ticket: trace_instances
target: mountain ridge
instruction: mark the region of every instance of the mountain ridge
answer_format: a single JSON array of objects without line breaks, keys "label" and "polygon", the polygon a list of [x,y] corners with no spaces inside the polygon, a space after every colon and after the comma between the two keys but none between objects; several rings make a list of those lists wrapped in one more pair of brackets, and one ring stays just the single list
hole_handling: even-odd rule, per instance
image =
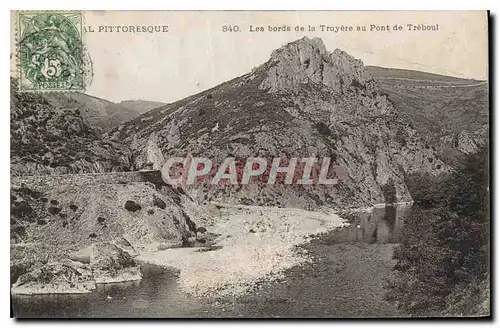
[{"label": "mountain ridge", "polygon": [[[446,163],[453,166],[458,163],[461,156],[477,151],[488,140],[489,122],[489,83],[485,81],[451,78],[445,77],[438,81],[434,74],[413,72],[418,79],[401,78],[400,70],[394,69],[372,70],[371,72],[378,82],[382,91],[388,95],[404,118],[420,133],[427,143],[435,145],[439,156]],[[422,79],[428,77],[428,81]]]},{"label": "mountain ridge", "polygon": [[369,65],[366,68],[372,76],[375,76],[379,78],[402,78],[413,79],[434,80],[444,82],[469,83],[474,83],[485,82],[485,80],[481,80],[469,78],[457,77],[423,71],[420,71],[408,69],[394,68]]},{"label": "mountain ridge", "polygon": [[138,99],[134,100],[126,100],[118,102],[117,104],[121,106],[125,107],[138,113],[138,114],[142,114],[153,109],[160,107],[165,105],[166,103],[162,102],[146,100]]},{"label": "mountain ridge", "polygon": [[[330,205],[340,206],[356,198],[355,205],[363,205],[385,202],[384,186],[393,184],[398,200],[406,201],[411,199],[404,182],[404,176],[420,170],[434,174],[448,171],[453,162],[445,160],[450,148],[441,149],[439,143],[455,145],[458,153],[474,151],[484,138],[484,112],[474,110],[475,99],[483,99],[484,87],[472,92],[470,103],[465,102],[454,113],[451,109],[444,114],[454,119],[447,125],[457,129],[449,133],[443,122],[432,118],[432,110],[420,113],[420,109],[436,99],[425,98],[429,94],[440,98],[444,87],[452,95],[458,88],[449,87],[449,80],[422,85],[421,79],[400,83],[390,77],[401,77],[401,70],[384,69],[382,76],[359,60],[339,49],[329,52],[319,38],[304,37],[273,51],[267,61],[250,72],[199,93],[169,104],[165,104],[120,123],[96,138],[108,144],[106,152],[98,150],[115,164],[103,166],[86,164],[70,164],[82,161],[74,156],[63,160],[65,168],[57,168],[58,162],[34,165],[15,174],[38,173],[48,174],[102,172],[118,170],[160,169],[165,157],[191,155],[208,157],[216,161],[229,156],[243,158],[251,156],[274,157],[279,156],[318,157],[331,157],[347,176],[334,191],[307,191],[311,197],[324,204],[336,197],[341,200]],[[51,115],[68,110],[49,95],[48,99],[37,101],[51,107]],[[218,200],[226,197],[218,190],[202,187],[202,198]],[[249,188],[249,198],[270,198],[255,186],[244,186],[240,196]],[[460,123],[461,110],[471,116],[470,122]],[[284,195],[297,201],[297,191],[281,191]],[[85,129],[94,129],[96,137],[102,131],[87,122]],[[20,168],[14,150],[14,167]],[[63,98],[62,104],[70,102],[71,98]],[[308,207],[317,201],[308,200]],[[14,92],[13,100],[20,96]],[[119,151],[110,154],[114,147]],[[354,196],[361,190],[362,196]],[[145,102],[155,106],[159,103]]]},{"label": "mountain ridge", "polygon": [[[132,148],[136,170],[146,166],[150,158],[162,158],[150,153],[155,152],[165,156],[205,156],[216,160],[229,156],[243,157],[254,156],[272,157],[284,154],[291,156],[308,156],[312,154],[332,157],[348,176],[335,190],[307,191],[309,199],[304,206],[313,206],[318,203],[336,205],[349,203],[361,206],[385,201],[382,189],[385,184],[394,184],[398,200],[411,200],[403,180],[405,174],[420,170],[437,173],[448,169],[420,139],[415,131],[399,116],[390,99],[379,89],[377,81],[364,69],[363,62],[338,49],[329,54],[320,39],[302,38],[272,52],[268,61],[248,73],[200,93],[153,110],[121,125],[105,135],[113,140],[122,140]],[[272,199],[266,195],[275,191],[258,190],[255,186],[244,186],[240,194],[251,199]],[[207,188],[201,193],[205,199],[233,198],[235,202],[242,201],[234,193],[223,195],[223,191]],[[278,202],[287,203],[286,198],[297,201],[298,190],[282,190]],[[148,163],[158,167],[158,163]]]}]

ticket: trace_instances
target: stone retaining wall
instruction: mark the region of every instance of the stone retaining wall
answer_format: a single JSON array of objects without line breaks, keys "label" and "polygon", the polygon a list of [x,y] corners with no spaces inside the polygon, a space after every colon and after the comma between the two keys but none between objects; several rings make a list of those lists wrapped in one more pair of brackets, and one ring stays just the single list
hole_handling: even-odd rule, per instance
[{"label": "stone retaining wall", "polygon": [[161,172],[156,170],[154,171],[144,171],[124,172],[102,173],[78,174],[54,175],[42,175],[34,176],[12,177],[11,180],[11,188],[19,188],[23,184],[30,186],[45,187],[49,188],[52,186],[63,184],[84,185],[103,184],[122,184],[140,182],[150,182],[156,185],[165,185],[161,177]]}]

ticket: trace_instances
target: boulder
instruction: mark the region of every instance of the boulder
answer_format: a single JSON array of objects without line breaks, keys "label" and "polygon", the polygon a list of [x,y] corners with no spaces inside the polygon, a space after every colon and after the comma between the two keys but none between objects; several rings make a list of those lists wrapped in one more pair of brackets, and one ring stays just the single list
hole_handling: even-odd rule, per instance
[{"label": "boulder", "polygon": [[16,280],[11,290],[13,294],[24,294],[28,295],[37,294],[47,294],[86,293],[90,292],[96,288],[91,267],[89,265],[67,259],[56,262],[49,262],[45,264],[36,263]]},{"label": "boulder", "polygon": [[140,272],[140,268],[131,255],[116,245],[108,242],[104,242],[91,245],[92,250],[90,256],[90,266],[93,271],[96,283],[122,282],[125,281],[139,280],[143,277]]}]

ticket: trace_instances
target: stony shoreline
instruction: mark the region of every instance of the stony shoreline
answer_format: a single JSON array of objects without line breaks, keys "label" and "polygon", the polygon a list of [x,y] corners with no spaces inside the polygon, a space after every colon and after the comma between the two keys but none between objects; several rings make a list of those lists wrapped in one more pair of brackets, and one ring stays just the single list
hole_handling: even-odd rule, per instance
[{"label": "stony shoreline", "polygon": [[240,318],[351,318],[404,317],[408,315],[400,312],[393,304],[387,303],[384,299],[386,279],[391,275],[393,264],[392,255],[395,244],[335,244],[331,233],[326,233],[298,247],[309,254],[311,260],[286,269],[281,277],[274,281],[263,279],[255,284],[249,292],[238,297],[220,297],[214,302],[207,302],[204,311],[196,317]]},{"label": "stony shoreline", "polygon": [[11,295],[33,295],[56,294],[79,294],[90,293],[96,289],[95,282],[89,282],[86,284],[82,284],[78,286],[71,288],[67,286],[49,286],[42,284],[35,284],[27,286],[13,286],[11,289]]},{"label": "stony shoreline", "polygon": [[233,206],[227,205],[220,208],[219,219],[206,228],[218,236],[214,241],[217,248],[212,250],[204,251],[194,248],[185,248],[169,249],[157,252],[143,252],[137,257],[139,261],[161,266],[180,270],[179,277],[180,286],[186,293],[199,298],[212,298],[215,294],[234,297],[245,294],[260,279],[272,280],[280,278],[283,271],[308,260],[308,255],[297,250],[297,246],[308,242],[313,234],[323,233],[344,225],[345,221],[339,216],[332,212],[307,211],[298,209],[256,206]]}]

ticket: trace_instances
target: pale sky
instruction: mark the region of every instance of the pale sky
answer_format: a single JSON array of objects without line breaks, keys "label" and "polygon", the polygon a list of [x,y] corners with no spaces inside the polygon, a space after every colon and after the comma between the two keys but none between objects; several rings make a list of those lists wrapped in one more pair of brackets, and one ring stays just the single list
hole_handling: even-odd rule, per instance
[{"label": "pale sky", "polygon": [[[467,12],[420,12],[416,11],[394,12],[343,12],[339,11],[279,12],[212,12],[112,11],[106,12],[86,11],[84,26],[93,28],[96,32],[86,32],[85,41],[93,64],[94,80],[85,93],[112,101],[139,99],[172,102],[199,92],[245,73],[268,60],[273,50],[304,36],[322,38],[328,51],[340,48],[369,65],[419,70],[458,77],[486,80],[488,76],[488,55],[487,16],[485,11]],[[97,31],[99,25],[168,25],[169,33],[127,33],[121,32],[105,33]],[[371,24],[393,26],[398,24],[403,26],[403,31],[356,32],[356,26],[364,25],[369,29]],[[407,31],[407,23],[414,24],[439,25],[439,31]],[[320,24],[331,26],[354,26],[354,32],[320,32]],[[290,25],[292,32],[268,32],[268,25],[277,26]],[[222,32],[222,26],[237,25],[241,32]],[[250,25],[264,27],[266,32],[249,32]],[[295,32],[294,27],[298,24],[305,27],[305,32]],[[308,24],[316,27],[316,32],[308,32]]]}]

